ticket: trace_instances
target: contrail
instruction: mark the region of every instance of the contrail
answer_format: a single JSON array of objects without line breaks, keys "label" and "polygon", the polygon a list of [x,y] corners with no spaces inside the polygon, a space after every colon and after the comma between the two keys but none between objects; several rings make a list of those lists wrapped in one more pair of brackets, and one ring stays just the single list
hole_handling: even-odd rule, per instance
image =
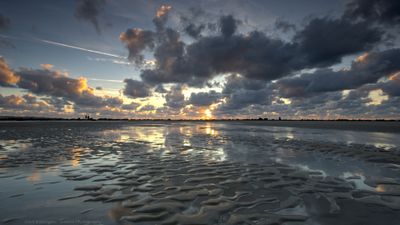
[{"label": "contrail", "polygon": [[95,50],[88,49],[76,46],[66,44],[58,42],[42,39],[35,39],[37,40],[46,43],[54,45],[68,48],[75,49],[88,52],[97,54],[102,55],[118,58],[123,59],[125,59],[125,57],[118,55],[104,52]]},{"label": "contrail", "polygon": [[30,39],[22,37],[18,37],[0,34],[0,37],[17,40],[32,41],[32,40],[49,44],[62,47],[74,49],[78,50],[92,53],[102,55],[108,56],[121,59],[125,59],[126,57],[118,55],[100,51],[89,49],[77,46],[71,45],[66,44],[54,41],[43,39],[36,38]]},{"label": "contrail", "polygon": [[95,78],[89,77],[85,77],[87,80],[100,81],[112,82],[117,83],[123,83],[123,82],[122,80],[118,80],[104,79]]}]

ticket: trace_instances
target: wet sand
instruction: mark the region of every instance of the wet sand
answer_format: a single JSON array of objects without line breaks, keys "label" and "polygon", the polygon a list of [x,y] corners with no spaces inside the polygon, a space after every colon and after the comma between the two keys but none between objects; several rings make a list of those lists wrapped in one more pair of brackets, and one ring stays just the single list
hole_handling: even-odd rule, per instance
[{"label": "wet sand", "polygon": [[400,121],[247,121],[243,123],[246,124],[253,123],[254,125],[265,126],[290,127],[306,128],[319,129],[324,129],[347,130],[359,131],[376,132],[400,133]]},{"label": "wet sand", "polygon": [[329,224],[397,225],[400,218],[400,137],[397,123],[385,122],[328,122],[290,122],[286,121],[178,122],[144,122],[0,122],[0,221],[5,224],[312,224]]}]

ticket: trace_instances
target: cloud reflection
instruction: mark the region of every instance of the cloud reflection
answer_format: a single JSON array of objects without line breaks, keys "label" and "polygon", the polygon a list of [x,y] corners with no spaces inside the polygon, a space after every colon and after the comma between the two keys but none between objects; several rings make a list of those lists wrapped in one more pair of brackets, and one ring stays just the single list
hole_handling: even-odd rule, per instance
[{"label": "cloud reflection", "polygon": [[[148,151],[151,152],[158,151],[162,154],[179,151],[181,152],[182,156],[189,157],[194,157],[201,156],[211,161],[221,161],[225,160],[227,156],[224,149],[224,145],[221,144],[221,133],[210,123],[201,123],[188,125],[180,124],[173,124],[166,126],[158,126],[157,124],[141,126],[141,125],[125,127],[124,129],[108,130],[100,133],[113,141],[122,143],[133,142],[149,145]],[[204,139],[204,141],[200,141],[199,138]]]}]

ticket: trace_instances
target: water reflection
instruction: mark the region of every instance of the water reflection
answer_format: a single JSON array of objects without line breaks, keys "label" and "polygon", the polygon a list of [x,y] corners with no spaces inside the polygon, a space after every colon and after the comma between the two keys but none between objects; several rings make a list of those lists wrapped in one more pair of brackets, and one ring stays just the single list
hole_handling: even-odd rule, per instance
[{"label": "water reflection", "polygon": [[4,160],[8,158],[10,154],[16,154],[20,151],[25,151],[32,147],[32,140],[30,139],[22,139],[18,140],[0,140],[0,160]]},{"label": "water reflection", "polygon": [[[213,179],[221,179],[233,183],[229,196],[233,196],[238,183],[246,180],[235,180],[241,176],[227,178],[223,175],[236,174],[236,169],[252,173],[254,177],[260,178],[256,171],[264,165],[274,165],[266,171],[274,171],[275,162],[296,168],[296,172],[309,172],[323,178],[332,177],[354,184],[356,189],[370,192],[374,194],[381,193],[386,195],[399,194],[399,185],[386,184],[398,180],[400,166],[383,162],[377,163],[369,162],[370,157],[362,151],[379,152],[383,149],[391,149],[382,153],[393,154],[400,141],[399,134],[390,134],[312,129],[254,126],[250,124],[221,123],[215,122],[147,123],[128,123],[116,126],[100,125],[94,122],[92,126],[97,128],[88,132],[86,127],[82,128],[86,132],[72,133],[74,129],[60,128],[59,133],[53,132],[44,133],[35,139],[1,140],[0,162],[15,158],[14,164],[21,165],[22,169],[18,170],[13,168],[13,164],[3,164],[16,175],[8,176],[8,171],[0,167],[0,173],[8,180],[0,185],[8,185],[7,195],[18,194],[9,187],[19,185],[38,192],[36,202],[46,200],[57,206],[64,204],[69,206],[83,207],[82,199],[63,202],[54,200],[62,196],[70,196],[74,186],[92,184],[98,181],[108,188],[118,183],[122,186],[110,198],[132,191],[145,192],[150,188],[172,187],[174,182],[189,180],[185,185],[193,182],[193,178],[206,179],[211,174]],[[106,210],[99,211],[112,220],[119,221],[120,217],[132,213],[132,209],[128,209],[119,203],[112,202],[105,205]],[[184,179],[178,177],[188,171],[181,171],[180,165],[193,166],[194,172]],[[282,212],[307,214],[305,204]],[[55,188],[47,188],[48,181],[60,180],[60,173],[64,182]],[[85,196],[85,198],[102,196],[105,192],[94,191],[92,196]],[[63,192],[53,199],[48,196],[58,191]],[[373,183],[371,179],[376,178],[386,178],[381,182]],[[142,180],[135,190],[130,187],[138,180]],[[34,162],[32,168],[23,166],[29,161]],[[45,191],[40,192],[38,183],[42,183]],[[29,202],[29,197],[24,196],[21,201]],[[211,172],[201,172],[204,169],[211,169]],[[171,167],[162,167],[168,162]],[[13,206],[16,213],[19,206]],[[102,205],[95,202],[95,207]],[[29,184],[21,184],[16,182],[25,182]],[[64,137],[68,140],[60,142]],[[277,178],[284,180],[285,176]],[[157,192],[161,197],[163,192]],[[69,216],[70,211],[64,211]],[[211,180],[209,184],[217,181]],[[50,148],[44,148],[48,144]],[[259,187],[259,191],[265,190]],[[18,192],[29,192],[24,190]]]},{"label": "water reflection", "polygon": [[211,123],[206,123],[204,127],[199,127],[199,130],[204,130],[205,134],[207,134],[213,136],[218,136],[219,133],[218,132],[212,125]]},{"label": "water reflection", "polygon": [[210,123],[200,123],[198,124],[173,124],[166,126],[153,125],[137,126],[127,126],[122,129],[101,131],[100,135],[115,142],[120,142],[124,143],[135,142],[149,145],[148,152],[160,151],[163,154],[168,154],[169,152],[182,151],[183,154],[187,156],[196,156],[200,154],[205,158],[211,161],[218,161],[225,160],[227,156],[221,141],[216,142],[215,140],[220,138],[220,132]]},{"label": "water reflection", "polygon": [[72,154],[71,164],[73,167],[77,167],[79,164],[80,157],[81,153],[82,150],[79,148],[75,148],[71,150]]},{"label": "water reflection", "polygon": [[382,143],[374,143],[373,145],[378,148],[379,148],[389,151],[397,147],[395,146],[397,145],[392,144]]},{"label": "water reflection", "polygon": [[211,160],[216,161],[225,161],[227,157],[227,155],[223,148],[221,147],[220,147],[216,149],[211,156],[210,155]]},{"label": "water reflection", "polygon": [[379,185],[375,188],[375,192],[376,191],[381,193],[386,192],[385,186],[381,184]]},{"label": "water reflection", "polygon": [[126,134],[121,134],[118,140],[115,141],[119,142],[123,142],[126,143],[130,141],[130,136]]},{"label": "water reflection", "polygon": [[27,181],[32,182],[37,182],[41,180],[41,173],[38,169],[34,169],[31,175],[26,178]]}]

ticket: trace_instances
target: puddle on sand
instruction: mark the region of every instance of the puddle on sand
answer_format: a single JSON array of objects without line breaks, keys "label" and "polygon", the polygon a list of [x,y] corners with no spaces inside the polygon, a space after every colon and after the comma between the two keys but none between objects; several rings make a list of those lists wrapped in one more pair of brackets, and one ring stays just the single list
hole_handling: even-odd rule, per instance
[{"label": "puddle on sand", "polygon": [[168,122],[85,122],[80,123],[54,122],[0,124],[9,131],[0,135],[0,203],[2,210],[0,221],[9,224],[210,224],[336,224],[343,222],[350,224],[396,224],[400,217],[400,174],[399,134],[346,131],[336,132],[329,130],[277,127],[262,127],[244,123]]}]

